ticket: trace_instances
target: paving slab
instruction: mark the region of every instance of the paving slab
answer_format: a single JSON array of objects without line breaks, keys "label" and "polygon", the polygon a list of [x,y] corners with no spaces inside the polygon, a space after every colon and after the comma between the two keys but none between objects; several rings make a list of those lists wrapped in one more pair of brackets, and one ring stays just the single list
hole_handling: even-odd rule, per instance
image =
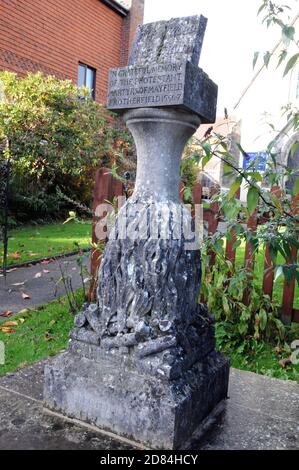
[{"label": "paving slab", "polygon": [[[299,385],[294,382],[274,379],[248,372],[231,369],[229,396],[225,412],[211,430],[199,441],[195,439],[192,445],[192,450],[270,450],[299,449]],[[46,414],[43,410],[42,402],[43,372],[45,364],[52,359],[48,359],[0,378],[0,449],[69,449],[126,450],[135,449],[134,445],[111,436],[60,417]]]},{"label": "paving slab", "polygon": [[[69,257],[60,259],[47,264],[38,264],[33,266],[11,270],[7,273],[6,282],[2,274],[0,278],[0,313],[8,310],[16,313],[25,308],[32,308],[52,301],[56,298],[66,293],[63,284],[57,282],[61,277],[60,266],[64,272],[71,276],[74,290],[82,287],[82,281],[80,275],[80,270],[77,263],[78,255]],[[89,255],[84,256],[84,264],[87,268],[89,264]],[[27,294],[30,298],[25,300],[22,296],[22,293]]]}]

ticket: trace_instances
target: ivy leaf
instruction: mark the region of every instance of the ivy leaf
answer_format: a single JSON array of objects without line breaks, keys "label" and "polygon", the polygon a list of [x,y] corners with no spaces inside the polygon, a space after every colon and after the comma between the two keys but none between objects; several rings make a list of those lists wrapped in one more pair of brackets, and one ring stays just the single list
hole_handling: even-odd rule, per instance
[{"label": "ivy leaf", "polygon": [[229,176],[233,174],[234,172],[231,166],[226,163],[225,162],[223,166],[224,174],[224,175]]},{"label": "ivy leaf", "polygon": [[222,207],[225,217],[229,220],[235,219],[237,217],[239,210],[239,208],[236,202],[236,199],[234,198],[229,202],[225,204],[224,203]]},{"label": "ivy leaf", "polygon": [[226,315],[228,315],[230,311],[229,305],[226,295],[223,295],[222,297],[222,301],[223,309]]},{"label": "ivy leaf", "polygon": [[245,323],[241,323],[239,324],[238,325],[238,330],[240,334],[244,336],[247,333],[248,329],[248,325]]},{"label": "ivy leaf", "polygon": [[253,172],[251,175],[251,177],[255,179],[255,180],[260,182],[264,179],[263,178],[261,174],[257,172]]},{"label": "ivy leaf", "polygon": [[238,177],[233,183],[230,188],[229,192],[228,193],[228,200],[231,200],[232,198],[238,190],[239,189],[242,182],[242,177]]},{"label": "ivy leaf", "polygon": [[252,215],[254,212],[258,204],[259,200],[259,192],[256,186],[251,186],[248,191],[247,196],[247,207],[250,215]]},{"label": "ivy leaf", "polygon": [[283,273],[285,277],[287,285],[290,285],[291,282],[293,277],[292,269],[288,265],[284,265],[283,268]]},{"label": "ivy leaf", "polygon": [[203,146],[202,147],[207,156],[211,156],[212,152],[212,149],[210,144],[206,143],[205,143],[201,145]]},{"label": "ivy leaf", "polygon": [[291,248],[289,244],[286,240],[282,240],[282,243],[284,251],[288,260],[289,259],[291,258]]},{"label": "ivy leaf", "polygon": [[243,156],[248,157],[248,153],[244,150],[240,143],[236,143],[237,146],[241,152]]},{"label": "ivy leaf", "polygon": [[264,55],[263,58],[265,67],[267,68],[269,64],[271,56],[271,54],[268,50]]},{"label": "ivy leaf", "polygon": [[260,322],[259,325],[261,329],[261,330],[265,330],[267,323],[267,315],[264,309],[261,309],[259,313],[259,318]]},{"label": "ivy leaf", "polygon": [[270,257],[273,263],[274,264],[275,264],[277,256],[277,245],[272,243],[270,243],[269,247]]},{"label": "ivy leaf", "polygon": [[297,62],[299,58],[299,53],[296,53],[291,57],[287,63],[286,67],[285,68],[283,76],[286,76],[290,70],[294,67]]},{"label": "ivy leaf", "polygon": [[277,65],[277,69],[285,59],[287,56],[287,50],[283,49],[285,50],[282,50],[279,56],[279,60]]},{"label": "ivy leaf", "polygon": [[275,318],[274,321],[279,333],[280,338],[283,339],[285,335],[285,327],[281,321],[279,319]]},{"label": "ivy leaf", "polygon": [[268,3],[264,1],[264,2],[259,8],[257,13],[257,17],[262,11],[262,10],[266,8],[267,4]]},{"label": "ivy leaf", "polygon": [[212,156],[213,155],[207,155],[203,157],[202,162],[202,169],[204,169],[205,165],[211,160]]},{"label": "ivy leaf", "polygon": [[293,26],[289,26],[285,25],[284,26],[282,29],[282,37],[283,41],[288,43],[292,40],[294,39],[295,29]]},{"label": "ivy leaf", "polygon": [[259,51],[255,51],[257,52],[254,52],[253,63],[253,69],[254,69],[259,56]]},{"label": "ivy leaf", "polygon": [[188,186],[184,188],[184,200],[190,202],[192,201],[192,192],[190,187]]}]

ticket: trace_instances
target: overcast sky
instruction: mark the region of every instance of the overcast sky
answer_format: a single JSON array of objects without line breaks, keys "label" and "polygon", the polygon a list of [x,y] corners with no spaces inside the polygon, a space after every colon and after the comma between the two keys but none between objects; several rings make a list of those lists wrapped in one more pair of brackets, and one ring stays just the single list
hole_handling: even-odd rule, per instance
[{"label": "overcast sky", "polygon": [[280,37],[279,29],[267,31],[266,27],[261,25],[261,17],[257,18],[257,11],[263,0],[145,0],[145,23],[175,17],[202,14],[208,18],[208,23],[199,66],[219,85],[218,115],[222,115],[224,106],[231,112],[234,105],[253,74],[252,67],[253,54],[257,50],[263,51],[273,47]]}]

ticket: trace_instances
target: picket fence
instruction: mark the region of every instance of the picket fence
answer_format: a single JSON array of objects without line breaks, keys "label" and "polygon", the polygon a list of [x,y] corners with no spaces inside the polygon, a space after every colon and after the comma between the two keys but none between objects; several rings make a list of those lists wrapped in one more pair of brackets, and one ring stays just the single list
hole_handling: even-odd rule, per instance
[{"label": "picket fence", "polygon": [[[101,204],[111,201],[112,202],[114,198],[125,194],[125,188],[121,181],[113,177],[109,169],[105,168],[101,168],[96,173],[93,208],[95,213],[96,208]],[[282,300],[282,304],[280,308],[280,317],[285,324],[289,324],[292,322],[299,322],[299,309],[294,308],[295,290],[295,278],[289,283],[284,279]],[[264,260],[264,271],[262,285],[263,292],[272,298],[274,285],[274,269],[270,254],[269,247],[266,245]],[[219,222],[223,220],[217,202],[213,202],[210,207],[203,209],[203,218],[209,234],[213,234],[216,232]],[[230,240],[226,242],[226,249],[225,254],[226,258],[234,265],[236,258],[236,235],[232,230]],[[246,242],[244,264],[245,269],[253,270],[255,262],[255,254],[252,250],[250,243]],[[93,250],[91,261],[91,273],[95,278],[100,262],[100,258],[97,251]],[[199,204],[202,202],[203,192],[201,184],[197,183],[193,189],[193,200],[194,204]],[[254,234],[259,224],[263,223],[264,219],[259,219],[254,213],[247,221],[247,225]],[[100,220],[94,215],[92,237],[93,244],[98,242],[95,231],[96,223]],[[296,262],[298,254],[297,250],[294,246],[291,251],[291,258],[287,261],[291,264]],[[243,301],[247,305],[250,299],[250,285],[244,290]],[[293,200],[293,212],[298,214],[299,199],[296,196]],[[210,265],[213,266],[215,259],[215,253],[210,253]],[[94,286],[92,286],[90,296],[92,299],[94,296]],[[279,194],[279,188],[271,189]],[[183,187],[181,184],[181,195]]]}]

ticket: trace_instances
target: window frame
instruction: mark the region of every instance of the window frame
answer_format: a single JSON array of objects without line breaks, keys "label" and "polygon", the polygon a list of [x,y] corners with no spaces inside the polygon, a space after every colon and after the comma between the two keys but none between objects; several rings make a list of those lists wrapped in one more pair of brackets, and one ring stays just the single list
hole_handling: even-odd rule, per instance
[{"label": "window frame", "polygon": [[[86,64],[80,61],[79,61],[78,65],[77,76],[77,80],[78,86],[88,86],[86,85],[87,79],[87,71],[90,70],[92,71],[93,75],[93,87],[91,90],[91,94],[93,99],[95,100],[96,96],[96,83],[97,69]],[[79,68],[82,67],[84,68],[84,83],[83,85],[79,85]]]}]

